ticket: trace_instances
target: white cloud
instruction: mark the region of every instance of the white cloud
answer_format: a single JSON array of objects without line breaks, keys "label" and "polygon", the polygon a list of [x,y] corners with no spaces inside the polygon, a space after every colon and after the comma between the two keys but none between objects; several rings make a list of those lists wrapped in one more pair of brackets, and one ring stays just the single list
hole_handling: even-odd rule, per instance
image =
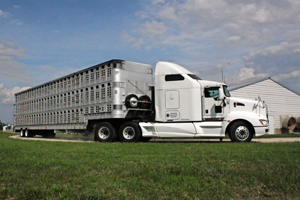
[{"label": "white cloud", "polygon": [[7,18],[11,16],[12,15],[8,12],[6,12],[2,10],[0,10],[0,18]]},{"label": "white cloud", "polygon": [[14,94],[30,88],[31,87],[25,87],[19,88],[21,87],[15,87],[11,89],[5,88],[3,83],[1,84],[0,85],[0,103],[7,104],[12,104],[16,101],[15,100]]},{"label": "white cloud", "polygon": [[229,42],[234,41],[238,41],[242,38],[239,36],[232,36],[226,39],[228,40],[225,41]]},{"label": "white cloud", "polygon": [[300,70],[296,70],[289,73],[285,74],[280,74],[272,77],[273,79],[277,81],[281,81],[289,79],[291,79],[295,78],[299,80],[300,78]]},{"label": "white cloud", "polygon": [[149,37],[153,37],[162,35],[167,32],[167,27],[163,22],[153,21],[147,21],[143,26],[141,31],[145,36]]},{"label": "white cloud", "polygon": [[123,36],[123,40],[129,42],[133,44],[133,47],[140,48],[144,43],[143,39],[141,38],[136,38],[126,33],[124,33]]},{"label": "white cloud", "polygon": [[25,49],[21,47],[17,47],[17,46],[10,42],[5,42],[7,43],[0,43],[0,72],[1,70],[0,76],[17,80],[24,82],[32,82],[28,75],[31,73],[30,71],[25,69],[25,65],[24,64],[17,61],[16,62],[16,58],[21,58],[24,54]]},{"label": "white cloud", "polygon": [[16,9],[20,9],[22,7],[18,5],[14,5],[12,6]]},{"label": "white cloud", "polygon": [[[167,56],[172,56],[181,62],[183,59],[188,60],[197,60],[207,64],[198,66],[201,77],[208,77],[215,76],[209,71],[213,68],[217,72],[222,66],[217,64],[230,62],[235,64],[229,66],[224,64],[224,74],[232,76],[226,80],[239,81],[249,78],[272,77],[277,77],[283,80],[283,77],[289,77],[295,82],[296,77],[292,76],[293,72],[299,70],[300,62],[300,0],[265,0],[261,1],[251,0],[244,1],[230,0],[154,0],[144,6],[144,8],[136,13],[140,19],[140,23],[134,25],[134,27],[127,31],[127,41],[137,48],[142,48],[146,49],[153,48],[168,51]],[[283,73],[286,76],[278,76]]]},{"label": "white cloud", "polygon": [[162,9],[158,11],[158,14],[159,18],[169,20],[178,20],[178,15],[177,15],[175,7],[169,5],[165,5]]},{"label": "white cloud", "polygon": [[10,23],[16,25],[20,26],[24,24],[23,23],[20,19],[13,19],[13,21],[12,19]]},{"label": "white cloud", "polygon": [[244,59],[247,61],[259,56],[265,56],[263,57],[272,56],[279,56],[291,54],[295,53],[299,53],[300,47],[300,41],[296,43],[293,43],[283,42],[277,45],[273,45],[257,51],[250,54],[251,55],[245,56],[244,55]]},{"label": "white cloud", "polygon": [[233,74],[234,75],[226,79],[226,82],[229,84],[237,84],[242,82],[248,79],[253,79],[264,78],[268,77],[268,74],[262,73],[257,74],[255,73],[255,69],[251,68],[243,67],[238,71]]},{"label": "white cloud", "polygon": [[165,1],[163,0],[153,0],[152,3],[153,4],[165,3]]},{"label": "white cloud", "polygon": [[[0,11],[0,19],[2,18],[4,19],[8,19],[10,24],[18,25],[19,26],[23,25],[23,22],[19,19],[15,19],[11,16],[14,16],[8,12],[1,10]],[[17,9],[21,7],[18,7],[16,4],[14,7],[15,8]]]},{"label": "white cloud", "polygon": [[[300,4],[296,1],[289,0],[281,1],[274,0],[254,1],[208,0],[164,1],[155,0],[143,10],[137,12],[141,19],[148,20],[140,25],[141,29],[140,33],[133,33],[132,36],[136,38],[142,38],[153,46],[160,46],[165,39],[174,36],[181,36],[183,32],[188,32],[192,38],[199,37],[198,41],[194,45],[200,44],[202,39],[201,34],[207,31],[213,32],[217,29],[222,31],[223,35],[211,35],[210,39],[217,39],[219,43],[228,46],[232,42],[238,42],[243,45],[248,45],[252,46],[271,41],[275,38],[280,37],[286,29],[295,29],[294,23],[300,23]],[[164,25],[162,30],[169,33],[159,41],[155,38],[149,39],[149,33],[152,37],[151,30],[144,28],[150,25],[149,22],[158,22]],[[151,27],[157,27],[153,23]],[[159,30],[152,30],[155,33]],[[184,41],[182,41],[184,46]]]},{"label": "white cloud", "polygon": [[269,46],[259,50],[253,52],[248,55],[243,57],[246,66],[256,68],[257,70],[264,71],[268,72],[271,76],[277,75],[283,73],[290,73],[292,70],[299,69],[300,63],[299,56],[300,58],[300,41],[295,41],[291,42],[281,42],[280,44],[276,45]]},{"label": "white cloud", "polygon": [[[243,58],[246,66],[249,68],[253,68],[258,73],[264,73],[266,74],[275,80],[279,82],[288,82],[292,88],[299,84],[300,76],[300,59],[299,61],[300,55],[300,40],[298,41],[294,37],[291,39],[286,39],[287,41],[279,43],[279,44],[266,47],[253,52]],[[300,92],[299,86],[298,89]]]}]

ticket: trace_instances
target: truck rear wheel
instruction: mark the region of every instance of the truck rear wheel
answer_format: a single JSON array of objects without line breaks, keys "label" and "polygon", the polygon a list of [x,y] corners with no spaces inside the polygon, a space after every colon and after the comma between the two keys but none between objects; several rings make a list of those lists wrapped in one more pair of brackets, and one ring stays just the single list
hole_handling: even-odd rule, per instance
[{"label": "truck rear wheel", "polygon": [[110,123],[106,122],[102,122],[97,125],[95,129],[95,139],[101,142],[111,142],[115,141],[116,137],[117,136],[114,128]]},{"label": "truck rear wheel", "polygon": [[119,133],[119,137],[121,141],[126,142],[136,142],[140,141],[141,137],[141,133],[140,128],[138,125],[138,124],[131,122],[125,122],[120,128]]},{"label": "truck rear wheel", "polygon": [[230,138],[232,142],[249,142],[251,141],[253,137],[253,133],[251,127],[250,129],[249,125],[244,122],[240,121],[233,123],[232,126],[230,128]]}]

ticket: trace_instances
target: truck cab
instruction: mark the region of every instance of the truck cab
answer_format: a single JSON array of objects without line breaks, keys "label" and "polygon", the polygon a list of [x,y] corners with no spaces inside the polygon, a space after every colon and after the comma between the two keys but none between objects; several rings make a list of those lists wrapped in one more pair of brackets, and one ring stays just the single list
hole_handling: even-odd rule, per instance
[{"label": "truck cab", "polygon": [[196,75],[184,68],[176,64],[168,62],[158,62],[156,65],[155,78],[155,96],[154,100],[155,104],[155,119],[153,122],[141,123],[139,124],[142,130],[143,137],[160,137],[167,138],[182,137],[186,138],[195,137],[224,138],[227,133],[231,140],[237,142],[244,142],[251,141],[253,136],[262,136],[268,132],[268,122],[267,107],[265,103],[260,100],[257,101],[231,97],[226,84],[217,82],[202,80]]}]

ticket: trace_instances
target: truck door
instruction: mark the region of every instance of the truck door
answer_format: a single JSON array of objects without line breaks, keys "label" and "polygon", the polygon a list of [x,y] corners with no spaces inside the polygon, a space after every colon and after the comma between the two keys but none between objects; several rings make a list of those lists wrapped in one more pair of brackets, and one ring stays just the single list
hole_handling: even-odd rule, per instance
[{"label": "truck door", "polygon": [[208,88],[204,88],[204,95],[202,99],[203,103],[203,117],[204,119],[213,118],[219,118],[223,117],[223,111],[224,113],[221,103],[222,105],[222,100],[220,100],[218,99],[219,93],[219,87],[206,87]]}]

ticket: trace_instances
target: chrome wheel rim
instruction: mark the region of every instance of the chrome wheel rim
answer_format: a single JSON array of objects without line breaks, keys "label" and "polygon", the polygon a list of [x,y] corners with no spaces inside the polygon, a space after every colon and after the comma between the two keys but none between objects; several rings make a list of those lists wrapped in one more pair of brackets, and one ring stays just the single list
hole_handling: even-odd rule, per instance
[{"label": "chrome wheel rim", "polygon": [[129,126],[127,128],[126,126],[123,130],[123,137],[128,140],[133,139],[135,135],[135,131],[133,127]]},{"label": "chrome wheel rim", "polygon": [[24,135],[24,133],[22,129],[20,132],[20,136],[23,137]]},{"label": "chrome wheel rim", "polygon": [[107,139],[108,138],[110,134],[110,130],[106,127],[101,127],[98,132],[99,137],[102,139]]},{"label": "chrome wheel rim", "polygon": [[235,134],[238,140],[243,141],[247,140],[250,135],[250,133],[249,129],[245,126],[240,126],[236,129]]},{"label": "chrome wheel rim", "polygon": [[30,136],[28,134],[28,130],[26,130],[25,133],[25,137],[26,137]]},{"label": "chrome wheel rim", "polygon": [[129,103],[130,101],[130,106],[135,108],[136,106],[137,108],[138,101],[135,97],[131,97],[133,98],[130,98]]}]

